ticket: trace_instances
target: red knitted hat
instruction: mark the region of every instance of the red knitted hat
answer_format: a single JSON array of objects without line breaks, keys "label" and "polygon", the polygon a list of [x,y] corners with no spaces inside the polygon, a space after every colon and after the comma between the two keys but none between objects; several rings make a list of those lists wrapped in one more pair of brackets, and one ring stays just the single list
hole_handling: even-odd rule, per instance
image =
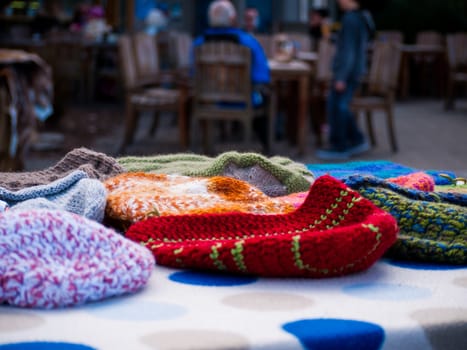
[{"label": "red knitted hat", "polygon": [[153,251],[157,264],[180,268],[208,269],[265,276],[288,277],[296,276],[319,277],[336,276],[363,270],[372,265],[395,242],[398,228],[394,218],[337,180],[329,176],[322,176],[314,182],[303,205],[295,211],[287,214],[261,215],[246,213],[205,214],[156,217],[133,224],[126,233],[127,237],[144,245]]}]

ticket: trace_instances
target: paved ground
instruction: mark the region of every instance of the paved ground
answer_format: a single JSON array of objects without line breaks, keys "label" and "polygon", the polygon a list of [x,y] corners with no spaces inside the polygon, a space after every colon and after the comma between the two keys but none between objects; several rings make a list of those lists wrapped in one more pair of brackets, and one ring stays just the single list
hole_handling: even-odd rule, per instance
[{"label": "paved ground", "polygon": [[[416,168],[423,169],[452,170],[460,176],[467,176],[467,100],[458,101],[455,111],[444,111],[442,100],[412,100],[404,102],[397,102],[395,112],[395,122],[400,152],[393,154],[390,150],[384,115],[376,114],[374,119],[378,145],[366,154],[353,160],[388,160]],[[42,131],[57,131],[64,135],[64,141],[58,149],[51,151],[32,151],[26,161],[27,170],[41,169],[55,163],[69,150],[75,147],[84,146],[115,156],[123,134],[123,107],[110,105],[101,106],[77,106],[70,109],[59,121],[56,126]],[[176,125],[173,116],[162,116],[160,127],[154,136],[148,136],[147,131],[151,116],[143,116],[133,145],[129,147],[126,153],[136,155],[163,154],[181,152],[178,142]],[[310,131],[308,138],[308,148],[306,154],[299,156],[295,148],[286,141],[277,142],[274,146],[274,154],[286,156],[304,163],[321,163],[314,155],[314,140]],[[230,141],[218,145],[217,152],[235,149],[247,151],[242,144]],[[200,152],[200,145],[195,125],[194,128],[191,152]],[[260,148],[254,148],[255,152]]]}]

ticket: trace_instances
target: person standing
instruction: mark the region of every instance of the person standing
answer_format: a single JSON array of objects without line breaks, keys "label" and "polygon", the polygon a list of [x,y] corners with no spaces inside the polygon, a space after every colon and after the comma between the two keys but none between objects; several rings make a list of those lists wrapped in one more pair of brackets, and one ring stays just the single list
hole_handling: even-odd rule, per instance
[{"label": "person standing", "polygon": [[329,128],[329,148],[320,149],[316,152],[316,156],[321,159],[346,159],[364,152],[368,151],[370,147],[363,134],[357,124],[354,116],[350,109],[350,103],[362,77],[366,72],[366,64],[367,46],[374,30],[374,23],[370,13],[361,8],[361,0],[338,0],[339,6],[344,12],[341,29],[338,35],[335,55],[332,66],[333,79],[327,102],[327,116]]}]

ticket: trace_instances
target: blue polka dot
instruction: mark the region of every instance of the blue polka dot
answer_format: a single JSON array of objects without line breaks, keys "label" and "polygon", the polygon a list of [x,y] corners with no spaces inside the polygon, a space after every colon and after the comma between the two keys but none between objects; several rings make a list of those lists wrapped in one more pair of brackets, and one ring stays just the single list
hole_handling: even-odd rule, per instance
[{"label": "blue polka dot", "polygon": [[412,286],[404,285],[380,283],[362,283],[360,284],[354,284],[343,287],[343,292],[349,295],[365,299],[376,300],[403,301],[420,299],[428,297],[432,294],[429,289]]},{"label": "blue polka dot", "polygon": [[460,265],[439,264],[431,263],[426,263],[410,261],[388,260],[387,261],[388,263],[395,266],[403,268],[419,270],[447,270],[460,269],[464,269],[467,267]]},{"label": "blue polka dot", "polygon": [[330,319],[312,319],[308,320],[300,320],[282,325],[283,329],[298,338],[301,343],[306,349],[321,350],[345,350],[349,349],[372,350],[380,348],[384,340],[384,330],[378,325],[366,322],[352,320]]},{"label": "blue polka dot", "polygon": [[19,343],[15,343],[0,345],[0,350],[97,350],[91,347],[79,344],[66,343],[60,342],[23,342]]},{"label": "blue polka dot", "polygon": [[181,272],[177,272],[170,275],[169,279],[175,282],[192,285],[205,286],[236,286],[254,283],[258,280],[258,278],[249,276],[242,276],[228,275],[212,273],[205,273],[190,271],[183,271]]},{"label": "blue polka dot", "polygon": [[134,321],[150,321],[169,320],[178,318],[187,313],[187,309],[181,305],[175,304],[146,301],[131,301],[123,303],[116,301],[106,301],[108,302],[95,303],[86,308],[86,311],[97,317],[115,320]]}]

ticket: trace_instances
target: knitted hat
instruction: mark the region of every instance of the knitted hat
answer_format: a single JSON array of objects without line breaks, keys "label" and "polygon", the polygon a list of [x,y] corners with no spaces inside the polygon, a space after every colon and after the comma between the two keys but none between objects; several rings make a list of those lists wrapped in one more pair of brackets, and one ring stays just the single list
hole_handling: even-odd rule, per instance
[{"label": "knitted hat", "polygon": [[54,209],[61,209],[81,215],[96,221],[102,221],[105,210],[107,192],[103,184],[98,180],[87,178],[87,174],[83,171],[77,170],[47,185],[40,185],[22,189],[15,192],[0,188],[0,201],[4,202],[13,209],[18,209],[22,210],[43,208]]},{"label": "knitted hat", "polygon": [[[370,161],[356,161],[341,163],[329,164],[307,164],[307,168],[314,173],[316,177],[326,174],[328,174],[341,180],[353,175],[372,176],[385,179],[414,173],[421,171],[394,162],[382,160],[374,160]],[[424,170],[424,172],[431,176],[437,185],[448,184],[449,181],[441,175],[446,174],[456,177],[454,173],[450,171],[430,170]]]},{"label": "knitted hat", "polygon": [[[415,189],[425,191],[433,191],[435,186],[433,178],[429,175],[423,172],[419,172],[411,174],[404,175],[392,178],[388,178],[387,181],[397,184],[403,187]],[[291,204],[297,209],[305,200],[307,196],[308,192],[297,192],[284,196],[278,197],[279,200],[284,201]],[[448,187],[446,186],[437,186],[437,190],[440,188]],[[456,188],[458,189],[461,187],[457,186]],[[450,190],[446,188],[446,192]]]},{"label": "knitted hat", "polygon": [[74,214],[63,211],[33,210],[29,211],[8,211],[0,215],[0,302],[23,307],[51,308],[75,305],[137,291],[147,283],[154,266],[154,259],[149,251],[143,247],[127,240],[113,231],[95,222]]},{"label": "knitted hat", "polygon": [[75,170],[79,170],[84,171],[88,176],[86,177],[102,180],[108,177],[124,172],[123,168],[117,163],[115,159],[104,154],[100,153],[84,148],[77,148],[66,154],[64,158],[55,165],[47,169],[33,172],[12,172],[0,173],[0,187],[13,191],[19,190],[28,187],[47,184],[64,177]]},{"label": "knitted hat", "polygon": [[403,187],[410,188],[422,191],[434,191],[435,183],[432,177],[426,173],[422,172],[418,172],[410,174],[399,176],[398,177],[388,178],[387,181],[397,184]]},{"label": "knitted hat", "polygon": [[463,194],[434,192],[426,192],[403,188],[396,184],[370,176],[352,176],[344,180],[346,184],[395,217],[400,228],[400,234],[397,242],[389,251],[390,255],[398,258],[440,263],[467,264],[467,195]]},{"label": "knitted hat", "polygon": [[203,178],[174,175],[139,173],[127,173],[108,179],[104,183],[108,191],[106,214],[111,219],[127,222],[139,221],[151,216],[159,216],[184,214],[234,212],[270,213],[287,212],[294,210],[291,205],[281,202],[267,196],[257,189],[246,182],[227,177],[219,177]]},{"label": "knitted hat", "polygon": [[313,181],[313,175],[304,164],[297,163],[288,158],[278,156],[269,158],[256,153],[240,153],[234,151],[221,154],[215,158],[194,154],[176,154],[147,157],[127,157],[116,159],[127,171],[138,171],[158,173],[208,177],[217,176],[227,176],[246,181],[255,186],[269,196],[273,197],[295,192],[307,191]]},{"label": "knitted hat", "polygon": [[315,181],[306,200],[300,208],[288,214],[268,215],[259,215],[244,213],[232,213],[156,217],[133,224],[126,233],[127,237],[144,245],[152,250],[158,264],[176,267],[216,270],[265,276],[288,277],[304,276],[309,277],[332,277],[363,270],[370,266],[395,242],[398,229],[394,219],[339,181],[329,176],[323,176]]}]

